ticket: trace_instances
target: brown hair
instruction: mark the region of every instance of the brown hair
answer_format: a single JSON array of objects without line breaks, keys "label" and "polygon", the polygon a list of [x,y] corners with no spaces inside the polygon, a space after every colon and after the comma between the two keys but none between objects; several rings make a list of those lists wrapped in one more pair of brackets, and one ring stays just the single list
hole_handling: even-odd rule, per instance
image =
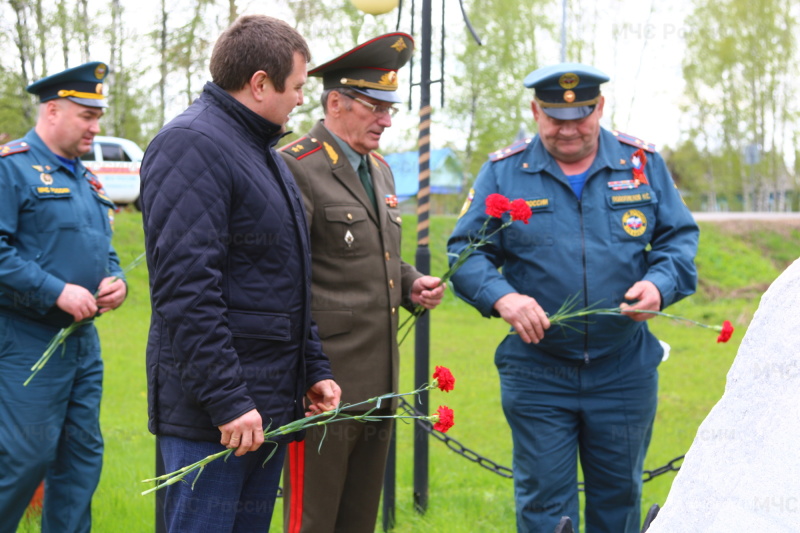
[{"label": "brown hair", "polygon": [[286,80],[294,68],[294,53],[300,53],[308,63],[311,57],[307,42],[298,32],[284,21],[264,15],[246,15],[240,17],[220,35],[214,47],[210,62],[212,81],[224,90],[235,91],[243,88],[255,72],[262,70],[266,72],[277,92],[284,92]]}]

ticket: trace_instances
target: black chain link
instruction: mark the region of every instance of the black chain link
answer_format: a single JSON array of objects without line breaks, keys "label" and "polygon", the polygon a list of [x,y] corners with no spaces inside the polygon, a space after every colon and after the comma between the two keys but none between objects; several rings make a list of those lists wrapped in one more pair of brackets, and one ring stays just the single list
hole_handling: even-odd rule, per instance
[{"label": "black chain link", "polygon": [[[501,465],[487,458],[468,448],[455,439],[443,433],[433,429],[433,425],[429,421],[417,418],[416,423],[428,433],[445,444],[452,451],[505,478],[513,479],[513,472],[510,468]],[[680,471],[680,464],[686,455],[682,455],[673,459],[663,466],[652,470],[643,470],[643,482],[647,482],[665,473]],[[408,414],[418,416],[426,416],[401,397],[398,405]],[[579,491],[584,491],[584,483],[578,482]]]},{"label": "black chain link", "polygon": [[679,471],[682,465],[677,463],[682,462],[685,456],[686,455],[682,455],[673,459],[663,466],[652,470],[643,470],[643,482],[647,482],[653,479],[658,476],[672,471],[676,472]]},{"label": "black chain link", "polygon": [[[416,423],[428,433],[445,444],[449,449],[471,461],[477,463],[481,466],[501,476],[509,479],[513,477],[512,470],[478,454],[465,446],[455,439],[439,431],[433,429],[433,425],[429,421],[417,418]],[[408,414],[416,416],[426,416],[416,409],[403,398],[400,398],[400,407]]]}]

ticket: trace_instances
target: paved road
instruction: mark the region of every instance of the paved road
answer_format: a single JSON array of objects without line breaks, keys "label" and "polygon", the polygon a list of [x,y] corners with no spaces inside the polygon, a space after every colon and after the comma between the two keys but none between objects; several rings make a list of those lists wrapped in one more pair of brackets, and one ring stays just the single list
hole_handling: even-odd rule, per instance
[{"label": "paved road", "polygon": [[784,213],[754,212],[696,212],[692,214],[697,221],[718,221],[741,220],[778,221],[800,221],[800,212]]}]

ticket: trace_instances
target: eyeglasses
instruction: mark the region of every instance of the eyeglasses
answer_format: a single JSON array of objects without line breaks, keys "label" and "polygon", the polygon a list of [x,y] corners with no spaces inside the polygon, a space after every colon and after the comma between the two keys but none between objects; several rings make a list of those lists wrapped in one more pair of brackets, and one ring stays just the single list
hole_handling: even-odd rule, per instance
[{"label": "eyeglasses", "polygon": [[373,104],[362,99],[358,97],[356,97],[344,92],[339,94],[341,94],[350,98],[361,104],[372,111],[376,116],[390,115],[388,116],[393,117],[398,113],[399,109],[392,105],[379,105]]}]

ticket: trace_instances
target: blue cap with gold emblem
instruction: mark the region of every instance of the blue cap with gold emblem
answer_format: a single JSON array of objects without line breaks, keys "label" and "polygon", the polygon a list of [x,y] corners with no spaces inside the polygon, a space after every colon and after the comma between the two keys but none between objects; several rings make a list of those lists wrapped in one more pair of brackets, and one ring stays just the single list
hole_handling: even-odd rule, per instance
[{"label": "blue cap with gold emblem", "polygon": [[396,92],[398,85],[397,71],[409,61],[414,49],[414,39],[406,33],[396,32],[383,35],[361,44],[349,51],[309,71],[308,76],[323,77],[323,89],[348,88],[378,100],[395,103],[403,101]]},{"label": "blue cap with gold emblem", "polygon": [[535,90],[535,101],[545,114],[559,120],[577,120],[585,117],[592,113],[600,98],[600,84],[607,82],[610,78],[605,74],[594,67],[578,63],[562,63],[541,68],[530,73],[523,82],[525,86]]},{"label": "blue cap with gold emblem", "polygon": [[26,89],[29,93],[39,96],[41,103],[58,98],[66,98],[83,106],[106,108],[108,104],[103,93],[103,82],[108,72],[108,66],[101,62],[90,62],[63,71],[41,79],[29,85]]}]

